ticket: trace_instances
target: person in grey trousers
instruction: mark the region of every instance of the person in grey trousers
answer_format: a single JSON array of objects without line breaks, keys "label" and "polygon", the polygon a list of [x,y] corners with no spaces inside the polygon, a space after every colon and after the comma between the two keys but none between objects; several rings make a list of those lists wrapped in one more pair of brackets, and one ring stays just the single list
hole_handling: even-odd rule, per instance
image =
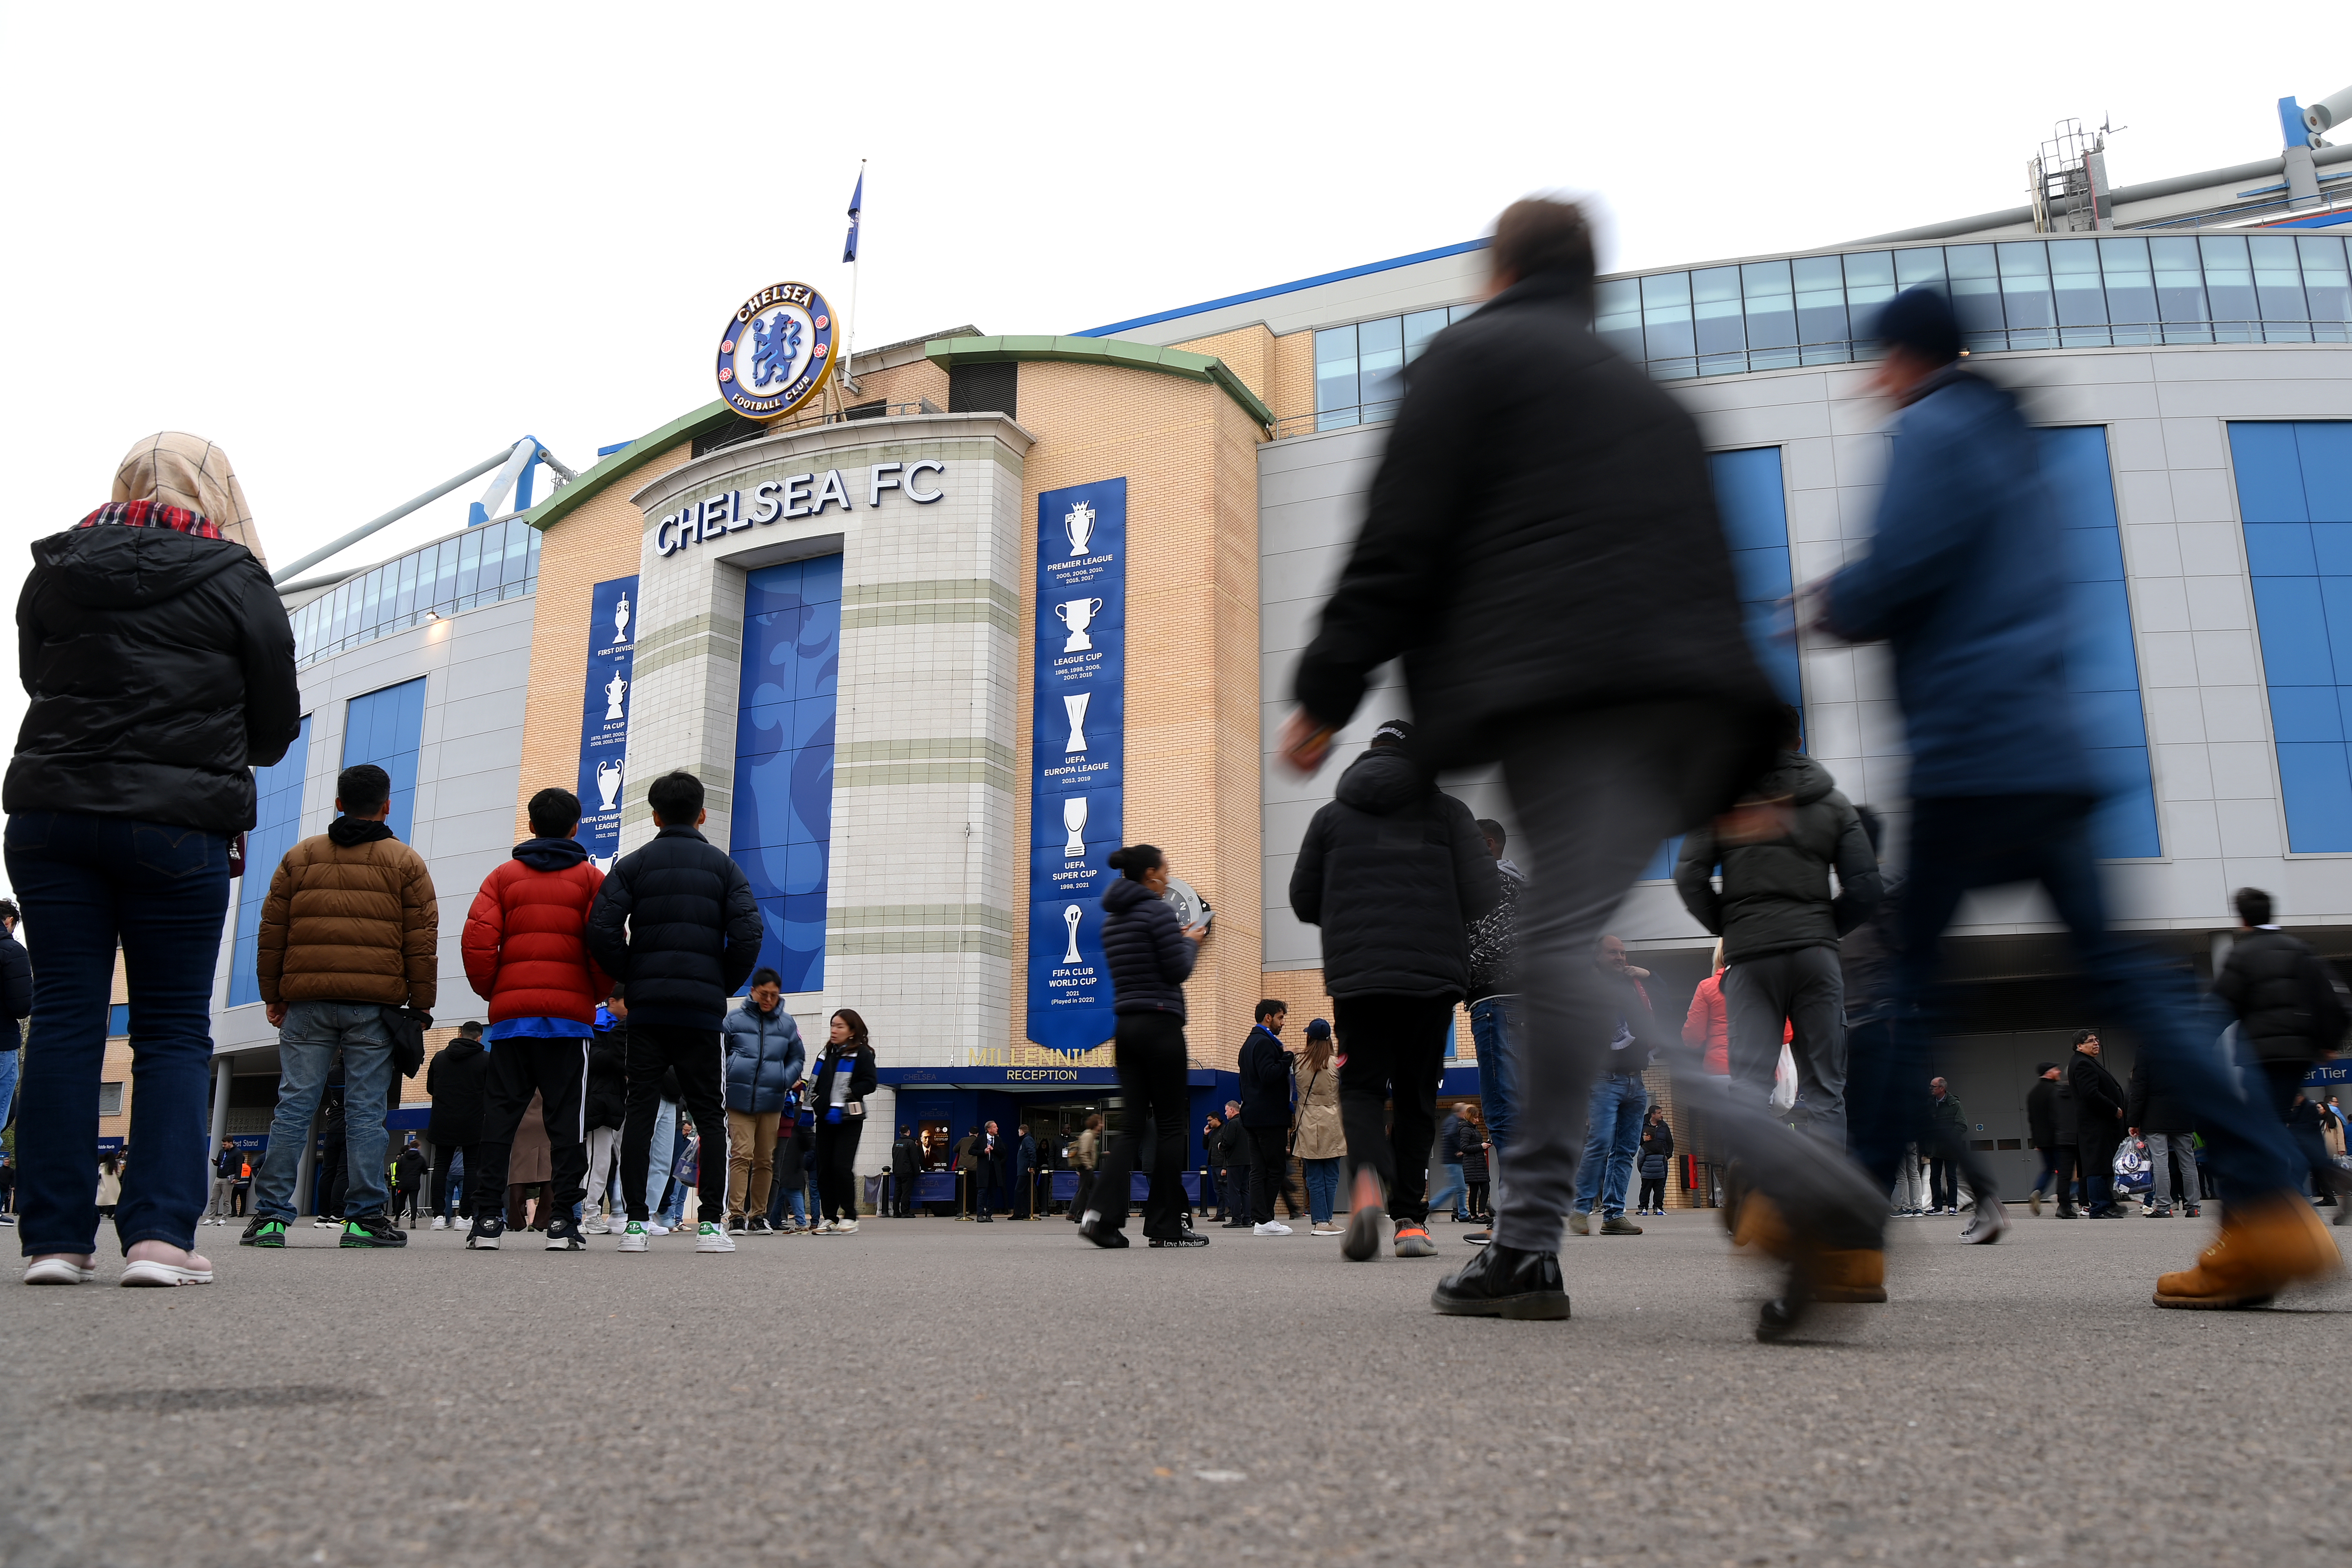
[{"label": "person in grey trousers", "polygon": [[1801,714],[1784,707],[1780,754],[1773,768],[1751,785],[1739,809],[1686,836],[1674,877],[1685,905],[1707,931],[1722,938],[1728,964],[1723,982],[1729,1020],[1728,1063],[1734,1088],[1761,1105],[1769,1100],[1784,1037],[1791,1048],[1809,1131],[1836,1147],[1845,1145],[1847,1060],[1840,939],[1864,923],[1883,893],[1878,864],[1862,820],[1827,770],[1801,753]]}]

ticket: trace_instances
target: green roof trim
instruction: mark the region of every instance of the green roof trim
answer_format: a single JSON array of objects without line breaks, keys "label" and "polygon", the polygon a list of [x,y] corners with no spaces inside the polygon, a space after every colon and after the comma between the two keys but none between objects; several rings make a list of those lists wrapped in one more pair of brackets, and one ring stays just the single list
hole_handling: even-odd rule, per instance
[{"label": "green roof trim", "polygon": [[1271,427],[1276,422],[1272,412],[1221,359],[1188,351],[1112,339],[1063,336],[996,336],[935,340],[925,343],[925,357],[949,370],[958,363],[1052,362],[1102,364],[1167,374],[1212,384],[1221,388],[1261,426]]},{"label": "green roof trim", "polygon": [[631,474],[682,440],[688,441],[728,424],[735,415],[724,401],[715,401],[639,437],[595,464],[523,514],[523,521],[543,531],[618,479]]}]

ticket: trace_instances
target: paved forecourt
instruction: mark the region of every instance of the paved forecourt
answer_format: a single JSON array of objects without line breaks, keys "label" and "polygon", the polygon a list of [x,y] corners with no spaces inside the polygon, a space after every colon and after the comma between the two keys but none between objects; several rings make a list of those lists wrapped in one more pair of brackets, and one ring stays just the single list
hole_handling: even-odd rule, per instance
[{"label": "paved forecourt", "polygon": [[1439,1260],[1345,1265],[1330,1241],[1215,1232],[1206,1250],[1093,1250],[1064,1223],[867,1222],[855,1237],[746,1238],[734,1256],[696,1256],[683,1236],[643,1254],[464,1253],[456,1234],[418,1232],[405,1252],[344,1252],[304,1225],[283,1253],[255,1253],[208,1229],[221,1283],[173,1292],[0,1288],[0,1338],[13,1352],[0,1413],[16,1439],[0,1449],[0,1560],[14,1568],[99,1564],[622,1564],[755,1561],[968,1567],[976,1553],[1018,1562],[1753,1563],[1901,1559],[1911,1563],[2341,1561],[2335,1427],[2352,1391],[2339,1347],[2352,1289],[2335,1284],[2247,1314],[2160,1312],[2147,1303],[2155,1273],[2187,1261],[2206,1224],[2029,1220],[1996,1248],[1961,1248],[1952,1220],[1897,1222],[1887,1307],[1824,1309],[1801,1343],[1761,1347],[1748,1333],[1762,1275],[1732,1258],[1709,1215],[1670,1215],[1640,1238],[1571,1238],[1564,1253],[1576,1316],[1546,1325],[1439,1319],[1425,1309],[1428,1288],[1469,1250],[1442,1225]]}]

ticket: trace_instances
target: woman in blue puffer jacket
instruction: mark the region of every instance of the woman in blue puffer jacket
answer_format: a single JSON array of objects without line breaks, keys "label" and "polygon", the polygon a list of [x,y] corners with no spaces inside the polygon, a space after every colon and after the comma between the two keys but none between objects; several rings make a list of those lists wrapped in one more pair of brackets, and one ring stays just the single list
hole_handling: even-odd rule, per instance
[{"label": "woman in blue puffer jacket", "polygon": [[1111,1194],[1107,1211],[1088,1209],[1080,1232],[1099,1247],[1125,1247],[1126,1193],[1147,1122],[1155,1126],[1156,1141],[1144,1228],[1152,1247],[1201,1247],[1208,1243],[1187,1225],[1180,1176],[1189,1118],[1183,983],[1192,972],[1207,925],[1180,930],[1172,907],[1164,900],[1170,875],[1162,852],[1150,845],[1132,845],[1113,851],[1107,864],[1124,874],[1104,892],[1102,942],[1115,996],[1115,1061],[1124,1099],[1118,1131],[1101,1164],[1094,1192]]}]

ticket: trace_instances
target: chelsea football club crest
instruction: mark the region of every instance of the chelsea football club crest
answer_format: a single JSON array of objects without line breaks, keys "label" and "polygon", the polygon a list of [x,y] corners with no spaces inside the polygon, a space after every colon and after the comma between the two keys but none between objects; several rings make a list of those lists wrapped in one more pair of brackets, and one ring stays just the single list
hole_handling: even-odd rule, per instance
[{"label": "chelsea football club crest", "polygon": [[723,400],[741,416],[763,422],[782,419],[817,395],[834,367],[836,321],[827,300],[810,285],[783,281],[767,287],[746,300],[727,324],[719,351],[716,375]]}]

